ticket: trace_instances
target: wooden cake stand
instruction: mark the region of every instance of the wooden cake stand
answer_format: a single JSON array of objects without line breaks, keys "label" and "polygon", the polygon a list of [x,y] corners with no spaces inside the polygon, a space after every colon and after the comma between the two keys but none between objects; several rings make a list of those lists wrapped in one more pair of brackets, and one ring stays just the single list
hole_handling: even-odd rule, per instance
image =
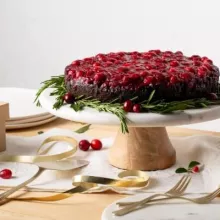
[{"label": "wooden cake stand", "polygon": [[[123,134],[119,128],[115,141],[109,152],[109,160],[110,164],[121,169],[136,170],[158,170],[165,169],[173,165],[176,160],[176,152],[169,139],[165,126],[172,126],[183,125],[208,121],[220,118],[220,106],[215,106],[205,109],[187,110],[183,112],[178,112],[166,115],[150,113],[128,113],[127,117],[129,120],[129,133]],[[42,94],[39,99],[42,106],[44,108],[49,112],[54,115],[68,120],[92,124],[108,125],[119,126],[120,124],[119,119],[114,115],[110,113],[96,111],[95,109],[87,108],[80,112],[76,112],[67,105],[62,106],[59,110],[52,109],[55,102],[55,97],[49,95],[53,89],[47,89]]]}]

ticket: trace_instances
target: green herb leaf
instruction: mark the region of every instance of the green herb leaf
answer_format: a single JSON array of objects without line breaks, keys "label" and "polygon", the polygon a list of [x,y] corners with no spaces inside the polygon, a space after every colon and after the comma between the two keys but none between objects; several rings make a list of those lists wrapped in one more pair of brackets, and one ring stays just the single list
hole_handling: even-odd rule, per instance
[{"label": "green herb leaf", "polygon": [[153,97],[155,93],[155,90],[153,90],[150,95],[148,99],[147,104],[149,104]]},{"label": "green herb leaf", "polygon": [[74,131],[74,132],[79,133],[83,133],[87,131],[88,129],[89,131],[89,129],[91,125],[92,124],[87,124],[89,125],[86,125]]},{"label": "green herb leaf", "polygon": [[179,168],[175,170],[177,171],[174,172],[179,173],[184,173],[188,172],[187,169],[186,169],[182,167]]},{"label": "green herb leaf", "polygon": [[196,161],[191,161],[189,164],[188,169],[190,169],[198,165],[200,165],[200,163]]},{"label": "green herb leaf", "polygon": [[39,135],[45,133],[43,131],[39,131],[38,133]]}]

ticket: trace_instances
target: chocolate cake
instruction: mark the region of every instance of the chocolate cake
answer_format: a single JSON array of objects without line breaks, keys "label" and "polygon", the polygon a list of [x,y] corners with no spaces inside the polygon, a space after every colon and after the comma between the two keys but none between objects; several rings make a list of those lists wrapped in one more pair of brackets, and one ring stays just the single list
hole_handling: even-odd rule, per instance
[{"label": "chocolate cake", "polygon": [[219,76],[219,70],[209,58],[195,55],[189,57],[185,56],[180,51],[174,52],[168,51],[162,52],[159,50],[151,50],[147,52],[121,52],[95,55],[96,56],[74,61],[65,68],[65,84],[68,92],[76,97],[81,96],[95,98],[104,102],[111,101],[116,99],[121,102],[134,97],[139,97],[139,101],[148,99],[150,93],[155,90],[154,99],[163,99],[167,101],[182,100],[205,97],[210,93],[217,93]]}]

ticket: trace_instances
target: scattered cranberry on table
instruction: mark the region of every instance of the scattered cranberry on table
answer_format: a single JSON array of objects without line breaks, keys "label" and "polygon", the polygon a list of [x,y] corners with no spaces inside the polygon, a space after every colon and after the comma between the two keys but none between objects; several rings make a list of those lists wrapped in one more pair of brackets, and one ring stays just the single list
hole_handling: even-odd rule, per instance
[{"label": "scattered cranberry on table", "polygon": [[88,151],[88,150],[90,146],[90,144],[88,140],[81,140],[79,143],[79,148],[84,151]]},{"label": "scattered cranberry on table", "polygon": [[101,140],[95,139],[91,141],[91,146],[93,150],[100,150],[102,147],[102,142],[100,141]]},{"label": "scattered cranberry on table", "polygon": [[102,142],[100,140],[96,139],[95,139],[91,141],[91,143],[87,140],[81,140],[79,143],[79,148],[84,151],[88,151],[91,145],[91,148],[94,150],[100,150],[102,147]]},{"label": "scattered cranberry on table", "polygon": [[5,179],[10,179],[12,176],[12,171],[9,169],[4,169],[0,171],[0,178]]},{"label": "scattered cranberry on table", "polygon": [[194,173],[198,173],[199,172],[199,168],[200,167],[196,166],[192,168],[192,172]]}]

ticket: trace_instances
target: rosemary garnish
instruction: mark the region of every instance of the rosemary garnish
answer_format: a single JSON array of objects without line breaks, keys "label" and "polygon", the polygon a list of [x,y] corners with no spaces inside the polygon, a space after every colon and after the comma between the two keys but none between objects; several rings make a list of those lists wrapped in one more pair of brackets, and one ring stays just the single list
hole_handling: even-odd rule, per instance
[{"label": "rosemary garnish", "polygon": [[[167,102],[163,100],[159,100],[155,101],[154,100],[155,91],[152,91],[147,100],[143,101],[139,103],[143,112],[148,112],[164,114],[170,113],[178,111],[182,111],[188,109],[192,109],[205,108],[211,105],[220,105],[220,99],[216,100],[209,100],[205,98],[192,99],[180,101],[175,101]],[[118,98],[110,102],[102,102],[98,100],[91,97],[85,97],[81,96],[79,97],[75,97],[76,101],[69,106],[75,111],[79,111],[86,107],[94,108],[100,112],[102,111],[111,113],[115,115],[119,118],[121,125],[121,129],[123,133],[128,132],[128,128],[127,124],[128,120],[126,117],[126,113],[123,109],[122,103],[118,103]],[[64,74],[59,76],[54,76],[49,80],[42,82],[42,86],[37,92],[35,101],[39,107],[40,104],[38,100],[39,97],[44,90],[48,88],[54,88],[53,92],[49,95],[56,96],[56,101],[53,106],[56,109],[58,109],[64,105],[63,97],[67,92],[64,81]],[[138,97],[133,97],[131,100],[135,103]]]}]

